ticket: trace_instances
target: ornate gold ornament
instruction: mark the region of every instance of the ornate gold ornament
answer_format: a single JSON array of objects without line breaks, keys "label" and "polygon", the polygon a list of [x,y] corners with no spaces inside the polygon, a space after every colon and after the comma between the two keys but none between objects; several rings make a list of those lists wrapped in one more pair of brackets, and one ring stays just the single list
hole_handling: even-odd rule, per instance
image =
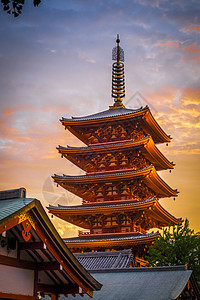
[{"label": "ornate gold ornament", "polygon": [[19,217],[18,225],[19,224],[23,222],[23,221],[28,220],[31,225],[35,230],[36,228],[35,224],[36,224],[33,218],[30,214],[31,213],[25,212],[27,213],[22,213]]}]

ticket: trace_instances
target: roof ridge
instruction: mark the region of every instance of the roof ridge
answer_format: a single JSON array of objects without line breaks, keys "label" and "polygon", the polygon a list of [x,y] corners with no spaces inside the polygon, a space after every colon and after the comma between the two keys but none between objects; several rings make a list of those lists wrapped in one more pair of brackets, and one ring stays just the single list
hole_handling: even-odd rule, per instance
[{"label": "roof ridge", "polygon": [[106,147],[106,148],[110,146],[124,145],[128,145],[133,143],[137,143],[141,141],[141,142],[149,139],[152,138],[150,134],[147,134],[147,135],[138,140],[135,141],[133,140],[128,141],[126,139],[125,142],[123,140],[121,141],[114,142],[107,144],[104,143],[96,145],[94,144],[93,146],[93,144],[89,146],[81,146],[79,147],[67,145],[66,147],[64,146],[58,145],[57,149],[65,149],[69,150],[70,149],[75,150],[82,149],[99,148]]},{"label": "roof ridge", "polygon": [[151,198],[150,197],[145,200],[141,201],[132,201],[125,203],[125,200],[124,202],[116,203],[104,203],[98,204],[100,203],[91,204],[77,205],[71,206],[67,206],[58,204],[58,206],[49,205],[49,208],[58,208],[63,209],[61,208],[72,209],[78,209],[80,208],[85,209],[89,208],[88,209],[96,207],[110,207],[121,206],[137,205],[142,203],[146,203],[154,200],[157,199],[155,196]]},{"label": "roof ridge", "polygon": [[166,266],[148,267],[141,267],[125,268],[119,269],[121,268],[109,269],[100,269],[93,271],[91,271],[91,273],[95,273],[97,272],[101,273],[104,272],[108,273],[119,272],[156,272],[161,271],[159,272],[166,271],[183,271],[183,270],[188,272],[192,272],[192,270],[188,270],[186,266],[187,265],[178,265],[174,266]]},{"label": "roof ridge", "polygon": [[[94,241],[107,240],[112,241],[120,238],[120,240],[124,240],[129,238],[134,239],[139,239],[149,237],[160,235],[158,232],[152,232],[150,233],[138,235],[136,236],[132,233],[128,235],[123,236],[117,235],[113,237],[108,237],[108,238],[105,236],[98,236],[99,239],[93,237],[87,236],[86,238],[82,239],[80,237],[70,238],[64,238],[63,240],[68,243],[76,241],[77,242],[85,242],[83,241],[89,242]],[[86,239],[87,238],[89,239]]]},{"label": "roof ridge", "polygon": [[80,121],[96,119],[104,119],[106,118],[118,116],[122,115],[126,115],[139,112],[140,111],[144,110],[148,108],[148,106],[144,106],[146,107],[141,107],[137,109],[119,108],[118,108],[111,110],[112,109],[105,110],[100,112],[85,116],[81,117],[74,117],[72,116],[70,120],[70,118],[66,118],[62,117],[61,121],[75,121],[73,122]]},{"label": "roof ridge", "polygon": [[99,177],[112,176],[124,174],[139,173],[143,171],[153,169],[154,167],[152,163],[150,166],[147,166],[142,169],[136,170],[125,171],[123,170],[117,170],[117,172],[111,172],[108,174],[97,174],[91,175],[87,174],[81,175],[64,175],[66,174],[60,175],[54,174],[53,178],[72,178],[76,179],[81,178],[86,178]]},{"label": "roof ridge", "polygon": [[26,198],[26,189],[23,187],[20,188],[7,190],[0,191],[0,200],[7,200],[17,198]]}]

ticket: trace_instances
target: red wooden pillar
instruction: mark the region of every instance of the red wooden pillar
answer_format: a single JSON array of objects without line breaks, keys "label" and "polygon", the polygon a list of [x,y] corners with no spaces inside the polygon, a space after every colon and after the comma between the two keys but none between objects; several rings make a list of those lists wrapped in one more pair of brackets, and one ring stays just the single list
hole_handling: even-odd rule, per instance
[{"label": "red wooden pillar", "polygon": [[51,294],[51,300],[58,300],[58,294]]}]

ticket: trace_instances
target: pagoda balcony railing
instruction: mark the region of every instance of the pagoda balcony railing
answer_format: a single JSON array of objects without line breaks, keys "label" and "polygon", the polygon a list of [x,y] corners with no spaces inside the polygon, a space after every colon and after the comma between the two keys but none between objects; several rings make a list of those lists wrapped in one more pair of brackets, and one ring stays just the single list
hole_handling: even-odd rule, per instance
[{"label": "pagoda balcony railing", "polygon": [[113,230],[107,230],[109,229],[105,230],[105,228],[102,233],[102,231],[97,233],[98,232],[92,233],[90,233],[90,230],[79,230],[78,233],[79,238],[80,236],[91,235],[105,235],[122,234],[128,234],[135,233],[146,234],[146,230],[143,229],[139,226],[134,226],[132,230],[132,231],[123,230],[123,228],[121,231],[115,230],[111,231]]},{"label": "pagoda balcony railing", "polygon": [[83,205],[91,203],[93,204],[96,203],[94,204],[102,203],[106,203],[118,201],[123,202],[123,201],[126,202],[130,201],[133,202],[138,202],[143,200],[144,202],[147,198],[148,200],[148,197],[144,198],[146,199],[132,198],[128,196],[126,197],[120,196],[114,196],[116,197],[111,197],[105,198],[107,197],[97,198],[93,201],[89,201],[82,199],[82,203]]},{"label": "pagoda balcony railing", "polygon": [[136,226],[136,225],[132,228],[134,229],[130,232],[134,232],[139,233],[137,232],[145,234],[146,232],[147,231],[139,226]]},{"label": "pagoda balcony railing", "polygon": [[89,235],[90,234],[90,230],[80,230],[79,229],[78,234],[79,237],[85,235]]},{"label": "pagoda balcony railing", "polygon": [[138,226],[134,226],[132,232],[139,232],[143,234],[146,234],[146,230],[145,230]]},{"label": "pagoda balcony railing", "polygon": [[138,257],[136,257],[135,260],[134,265],[135,263],[135,267],[147,267],[148,263],[149,262],[145,260]]}]

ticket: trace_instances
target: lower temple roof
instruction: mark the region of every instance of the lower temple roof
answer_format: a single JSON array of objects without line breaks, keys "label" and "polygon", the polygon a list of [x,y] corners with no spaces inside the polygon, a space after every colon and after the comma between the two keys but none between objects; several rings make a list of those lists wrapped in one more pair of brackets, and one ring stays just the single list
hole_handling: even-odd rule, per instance
[{"label": "lower temple roof", "polygon": [[114,251],[104,252],[90,252],[78,253],[74,253],[74,255],[77,259],[83,266],[86,270],[91,271],[93,271],[101,269],[116,269],[129,268],[131,264],[133,257],[131,250],[132,249],[127,249],[129,250]]},{"label": "lower temple roof", "polygon": [[[188,297],[182,299],[200,299],[200,294],[195,280],[191,270],[187,270],[186,266],[171,266],[169,267],[153,267],[137,268],[115,269],[94,271],[90,273],[99,281],[103,284],[102,289],[94,294],[94,300],[100,300],[104,299],[115,300],[131,299],[138,300],[172,300],[179,299],[180,295],[184,295],[185,292]],[[63,295],[61,295],[60,300],[64,300],[65,299]],[[80,295],[77,295],[76,299],[82,299]],[[68,299],[75,299],[70,294]],[[90,299],[86,294],[83,299]]]}]

